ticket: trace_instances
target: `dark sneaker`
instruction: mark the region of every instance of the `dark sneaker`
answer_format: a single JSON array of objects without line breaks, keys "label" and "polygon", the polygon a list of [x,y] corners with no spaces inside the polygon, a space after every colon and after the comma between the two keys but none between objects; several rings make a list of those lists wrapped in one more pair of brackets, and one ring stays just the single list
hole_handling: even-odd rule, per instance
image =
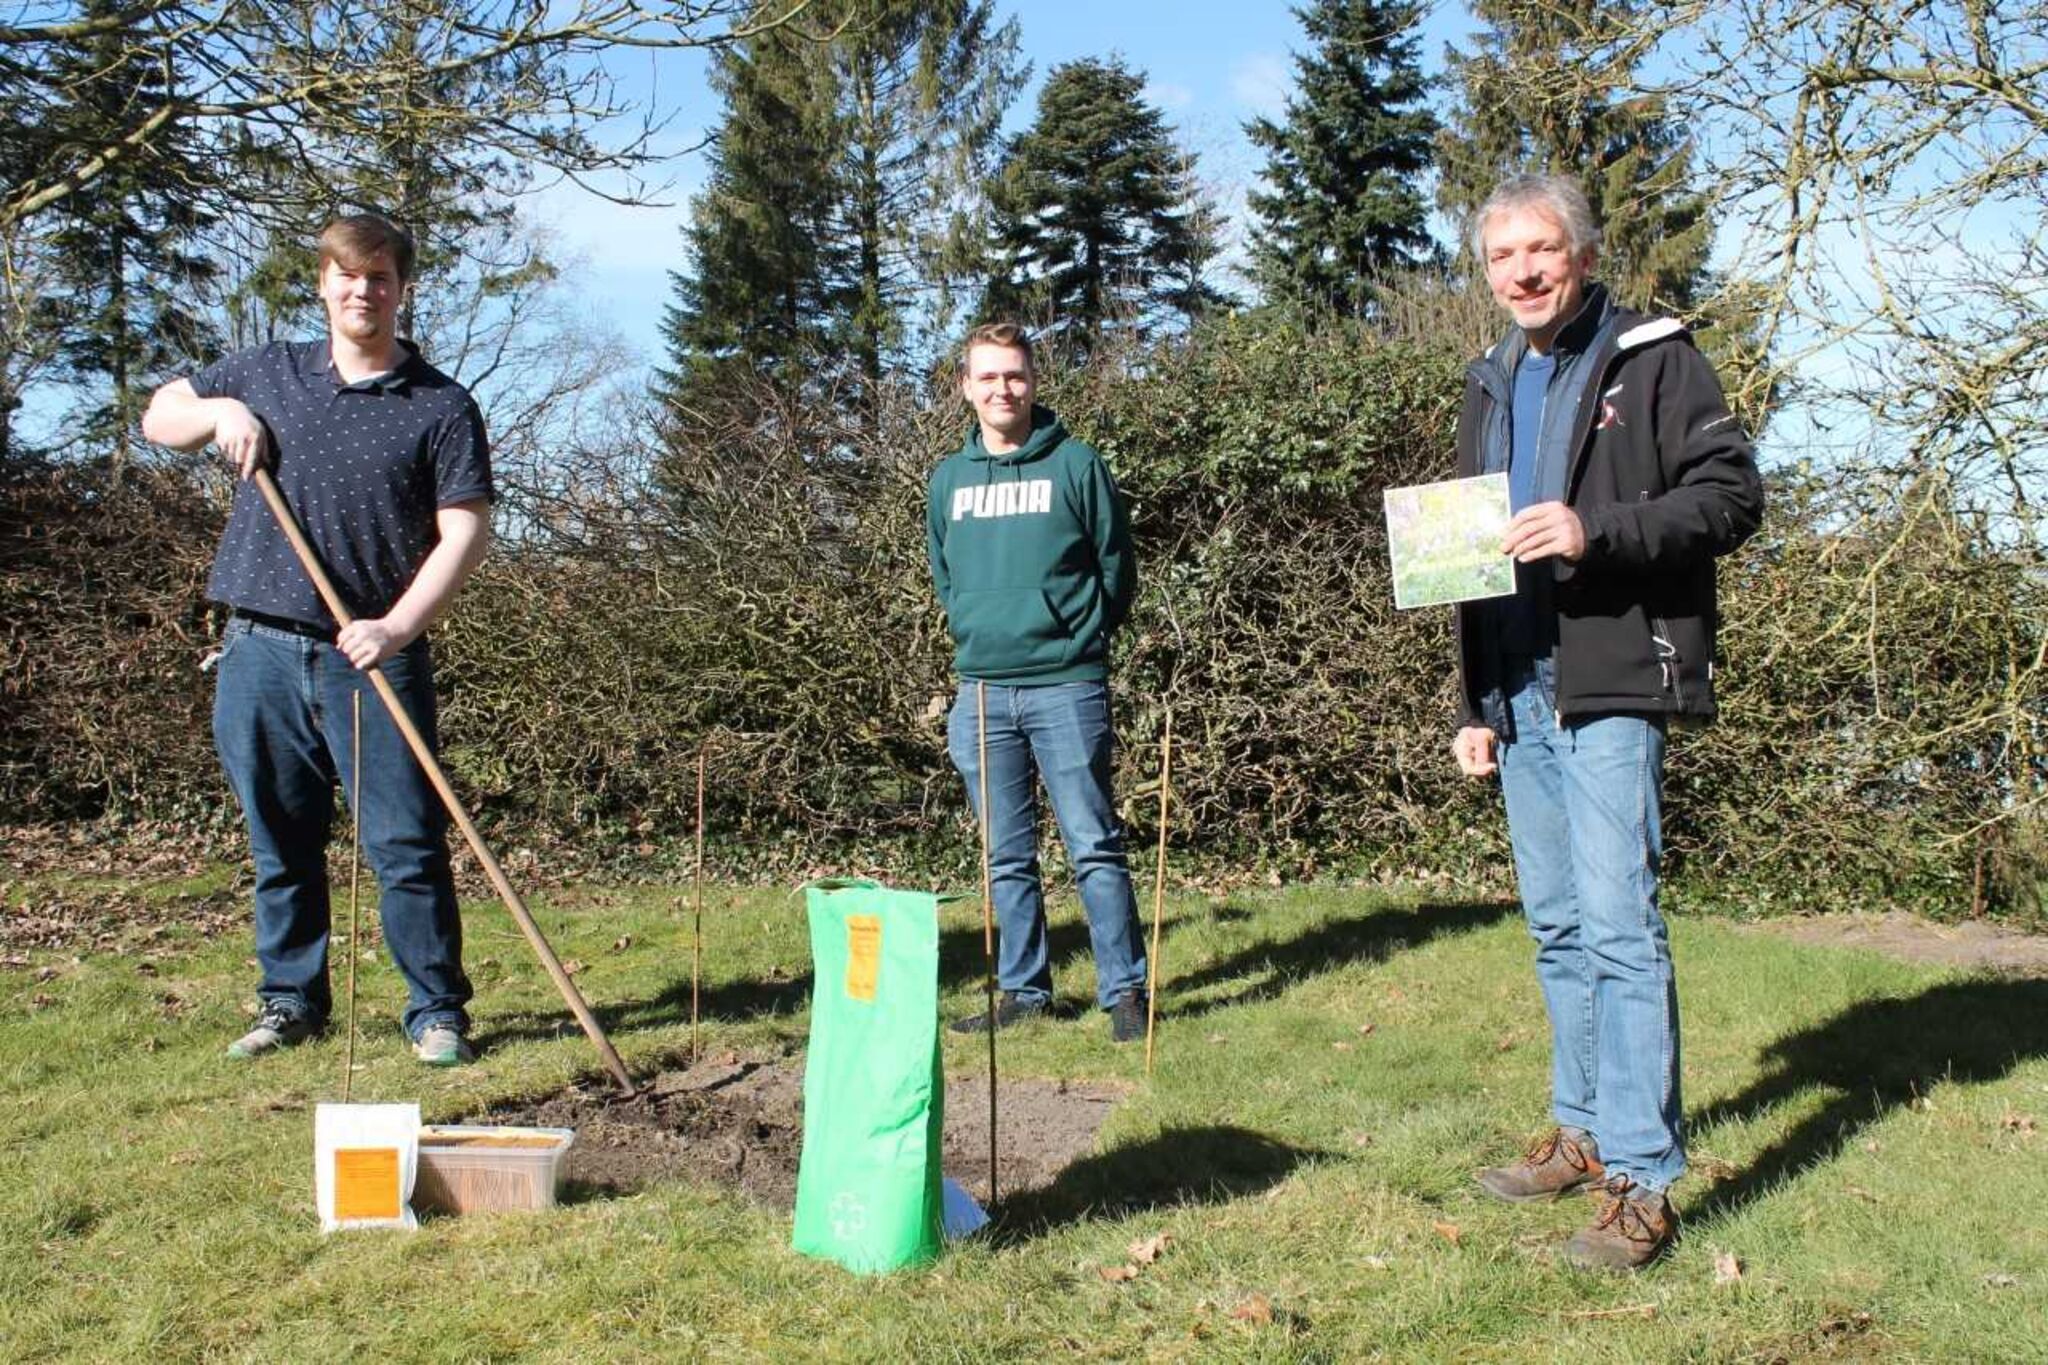
[{"label": "dark sneaker", "polygon": [[1598,1184],[1606,1175],[1594,1142],[1589,1138],[1578,1140],[1559,1127],[1534,1143],[1517,1164],[1483,1169],[1477,1176],[1478,1183],[1491,1195],[1510,1202],[1527,1202],[1551,1199]]},{"label": "dark sneaker", "polygon": [[[1000,995],[994,1011],[996,1028],[1000,1029],[1034,1018],[1043,1017],[1049,1013],[1050,1002],[1039,998],[1023,998],[1006,991]],[[949,1026],[952,1032],[967,1034],[986,1032],[988,1025],[988,1014],[982,1013],[960,1019]]]},{"label": "dark sneaker", "polygon": [[255,1026],[227,1047],[226,1056],[240,1060],[247,1060],[297,1045],[316,1035],[320,1028],[308,1016],[295,1012],[276,1002],[267,1002],[263,1006]]},{"label": "dark sneaker", "polygon": [[449,1024],[435,1024],[425,1028],[415,1046],[415,1056],[423,1063],[430,1066],[450,1067],[471,1063],[475,1057],[473,1048],[459,1028]]},{"label": "dark sneaker", "polygon": [[1134,989],[1123,992],[1110,1010],[1110,1026],[1112,1041],[1120,1044],[1144,1039],[1147,1031],[1147,998],[1144,992]]},{"label": "dark sneaker", "polygon": [[1594,1221],[1571,1238],[1563,1251],[1567,1261],[1578,1268],[1614,1271],[1633,1271],[1649,1264],[1667,1251],[1678,1236],[1678,1216],[1663,1194],[1643,1189],[1623,1174],[1605,1179],[1600,1188],[1601,1202]]}]

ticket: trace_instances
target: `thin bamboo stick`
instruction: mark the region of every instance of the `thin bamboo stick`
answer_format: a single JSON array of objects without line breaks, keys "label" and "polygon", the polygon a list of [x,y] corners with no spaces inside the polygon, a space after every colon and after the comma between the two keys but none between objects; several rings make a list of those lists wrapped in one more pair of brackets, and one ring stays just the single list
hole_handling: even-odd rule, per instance
[{"label": "thin bamboo stick", "polygon": [[350,889],[345,1064],[342,1103],[351,1101],[356,1036],[357,962],[360,955],[359,943],[360,875],[362,859],[361,810],[361,691],[352,691],[351,804],[352,850]]},{"label": "thin bamboo stick", "polygon": [[697,761],[695,848],[693,905],[691,1037],[691,1057],[694,1064],[700,1054],[699,1030],[703,934],[702,930],[705,821],[706,759],[708,740],[701,741]]},{"label": "thin bamboo stick", "polygon": [[992,902],[991,841],[991,817],[989,805],[986,732],[985,682],[977,681],[976,688],[980,839],[985,961],[985,1030],[988,1042],[989,1091],[989,1202],[992,1208],[999,1198],[998,1173],[997,1027],[995,937]]},{"label": "thin bamboo stick", "polygon": [[1154,1047],[1164,893],[1165,889],[1173,728],[1173,714],[1170,708],[1165,713],[1162,743],[1159,802],[1159,826],[1153,914],[1153,930],[1148,962],[1146,1053],[1146,1072],[1149,1078],[1153,1071]]}]

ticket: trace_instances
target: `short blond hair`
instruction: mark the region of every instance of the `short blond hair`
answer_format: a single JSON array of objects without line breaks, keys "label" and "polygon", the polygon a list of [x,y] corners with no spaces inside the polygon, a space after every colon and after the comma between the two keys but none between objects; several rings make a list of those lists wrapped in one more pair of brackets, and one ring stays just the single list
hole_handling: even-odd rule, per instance
[{"label": "short blond hair", "polygon": [[1021,325],[1008,320],[979,325],[970,331],[963,345],[961,354],[963,367],[972,349],[979,345],[989,345],[1021,351],[1026,356],[1027,365],[1035,374],[1036,364],[1035,347],[1030,333]]}]

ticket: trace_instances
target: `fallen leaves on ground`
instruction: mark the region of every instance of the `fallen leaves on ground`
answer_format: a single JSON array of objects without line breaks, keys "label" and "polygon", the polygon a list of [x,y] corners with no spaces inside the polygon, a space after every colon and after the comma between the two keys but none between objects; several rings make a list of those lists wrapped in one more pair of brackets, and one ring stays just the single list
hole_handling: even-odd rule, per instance
[{"label": "fallen leaves on ground", "polygon": [[1274,1319],[1274,1311],[1270,1300],[1264,1295],[1255,1293],[1241,1302],[1230,1311],[1231,1319],[1256,1325],[1270,1325]]},{"label": "fallen leaves on ground", "polygon": [[2009,1111],[2001,1118],[2001,1130],[2032,1136],[2037,1130],[2037,1121],[2033,1116]]},{"label": "fallen leaves on ground", "polygon": [[1432,1222],[1432,1227],[1436,1234],[1452,1246],[1457,1246],[1461,1244],[1462,1232],[1460,1227],[1453,1223],[1442,1221]]},{"label": "fallen leaves on ground", "polygon": [[1740,1283],[1744,1277],[1744,1265],[1735,1253],[1728,1251],[1720,1251],[1714,1257],[1714,1282],[1718,1286]]},{"label": "fallen leaves on ground", "polygon": [[1172,1242],[1172,1234],[1165,1232],[1160,1232],[1148,1238],[1141,1239],[1130,1244],[1128,1253],[1132,1261],[1139,1265],[1148,1265],[1156,1262]]},{"label": "fallen leaves on ground", "polygon": [[1120,1265],[1098,1267],[1097,1273],[1105,1282],[1116,1283],[1127,1282],[1136,1278],[1140,1272],[1140,1267],[1155,1264],[1173,1242],[1172,1234],[1163,1231],[1133,1242],[1127,1247],[1128,1262]]}]

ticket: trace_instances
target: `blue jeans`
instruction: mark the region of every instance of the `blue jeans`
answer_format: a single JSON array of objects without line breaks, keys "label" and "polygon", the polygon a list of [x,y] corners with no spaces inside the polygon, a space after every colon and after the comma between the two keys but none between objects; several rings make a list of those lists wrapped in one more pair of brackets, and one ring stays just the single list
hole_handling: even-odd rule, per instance
[{"label": "blue jeans", "polygon": [[1606,1168],[1655,1190],[1667,1189],[1685,1170],[1679,1090],[1679,1022],[1672,959],[1658,900],[1661,783],[1666,734],[1660,718],[1616,714],[1558,723],[1547,679],[1525,679],[1509,699],[1512,734],[1501,738],[1498,759],[1519,886],[1551,1026],[1554,1114],[1559,1124],[1593,1133]]},{"label": "blue jeans", "polygon": [[[363,778],[359,818],[365,855],[382,888],[379,909],[386,945],[409,990],[404,1026],[413,1039],[438,1022],[464,1028],[472,988],[461,966],[461,928],[446,842],[447,813],[367,678],[333,646],[237,618],[230,621],[219,660],[213,721],[217,752],[245,815],[255,867],[254,916],[261,999],[318,1025],[331,1009],[328,963],[330,912],[326,853],[334,812],[333,787],[353,788],[351,698],[360,693]],[[431,659],[423,639],[381,666],[429,746],[435,745],[435,703]]]},{"label": "blue jeans", "polygon": [[[1147,973],[1141,929],[1111,794],[1111,734],[1107,685],[1099,681],[1037,686],[985,685],[991,889],[994,916],[999,929],[998,984],[1023,1001],[1049,1002],[1053,988],[1038,853],[1036,779],[1042,779],[1071,862],[1087,919],[1095,963],[1097,1004],[1108,1010],[1126,990],[1144,991]],[[980,768],[977,735],[977,682],[960,683],[948,726],[949,755],[965,781],[976,816],[980,819]]]}]

